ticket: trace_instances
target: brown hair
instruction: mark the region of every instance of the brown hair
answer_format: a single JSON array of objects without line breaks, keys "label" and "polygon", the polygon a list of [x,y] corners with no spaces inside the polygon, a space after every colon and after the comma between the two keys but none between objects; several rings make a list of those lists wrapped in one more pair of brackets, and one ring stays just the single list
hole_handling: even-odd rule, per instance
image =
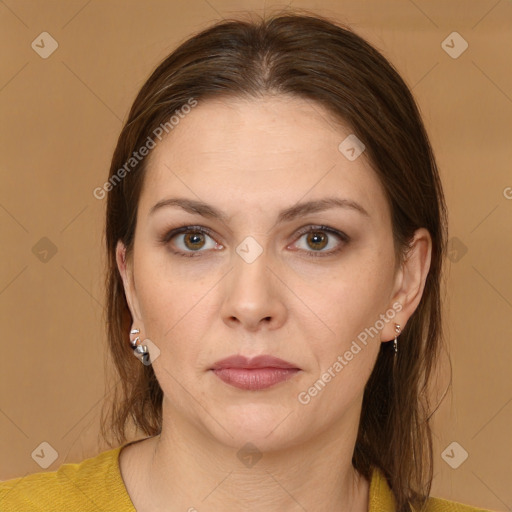
[{"label": "brown hair", "polygon": [[[275,14],[266,18],[221,21],[186,40],[159,65],[142,87],[133,104],[114,151],[109,177],[113,177],[155,130],[192,98],[201,101],[215,97],[261,97],[266,94],[294,95],[323,105],[333,117],[347,124],[366,147],[365,154],[384,187],[391,210],[397,267],[402,263],[415,230],[421,227],[428,229],[433,241],[431,263],[421,301],[400,336],[400,346],[395,365],[390,343],[382,343],[376,364],[365,389],[358,435],[352,461],[354,467],[369,480],[372,466],[382,469],[394,494],[399,512],[422,507],[430,493],[433,470],[432,437],[429,423],[432,413],[428,388],[443,339],[441,319],[441,274],[447,236],[446,206],[436,164],[426,131],[411,92],[392,65],[373,47],[350,30],[326,18],[302,12],[298,14]],[[102,413],[102,435],[113,434],[119,444],[126,441],[126,428],[131,418],[135,427],[151,437],[161,431],[163,394],[151,365],[143,365],[133,355],[128,342],[131,319],[116,261],[116,245],[119,239],[126,245],[128,258],[133,247],[138,202],[144,177],[145,159],[109,189],[106,216],[106,247],[108,256],[106,282],[108,344],[119,376],[108,418]]]}]

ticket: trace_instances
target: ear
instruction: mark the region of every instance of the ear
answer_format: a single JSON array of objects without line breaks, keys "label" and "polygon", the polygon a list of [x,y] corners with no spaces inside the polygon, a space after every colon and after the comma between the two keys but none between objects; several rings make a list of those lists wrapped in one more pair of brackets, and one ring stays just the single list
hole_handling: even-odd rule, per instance
[{"label": "ear", "polygon": [[[400,330],[403,331],[406,324],[409,319],[418,306],[422,296],[427,276],[430,268],[432,248],[432,240],[429,231],[424,228],[419,228],[415,233],[410,245],[404,261],[400,268],[396,273],[394,289],[389,307],[398,311],[392,322],[387,322],[381,334],[381,341],[390,341],[394,339],[395,335],[395,323],[400,325]],[[397,302],[401,305],[400,311]]]},{"label": "ear", "polygon": [[116,247],[116,260],[119,271],[122,278],[125,294],[132,318],[133,324],[143,332],[143,324],[136,292],[135,288],[133,268],[133,262],[131,258],[127,259],[126,256],[126,248],[120,239]]}]

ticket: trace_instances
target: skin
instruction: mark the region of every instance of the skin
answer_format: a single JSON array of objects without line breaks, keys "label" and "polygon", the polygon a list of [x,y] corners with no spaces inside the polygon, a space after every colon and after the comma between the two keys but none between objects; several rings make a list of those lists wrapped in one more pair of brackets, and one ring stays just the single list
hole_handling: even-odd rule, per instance
[{"label": "skin", "polygon": [[[161,350],[152,365],[164,394],[162,434],[124,447],[120,457],[121,472],[129,494],[138,511],[280,511],[368,510],[369,483],[351,466],[365,385],[377,359],[380,343],[395,339],[395,322],[403,328],[420,302],[431,259],[431,237],[423,227],[416,232],[407,261],[395,272],[390,209],[380,183],[364,154],[351,162],[337,148],[352,130],[334,122],[320,105],[296,97],[276,96],[251,100],[201,101],[149,155],[149,164],[139,205],[133,255],[126,260],[124,244],[118,242],[117,260],[133,320],[143,339],[148,338]],[[270,354],[293,363],[302,370],[287,381],[261,391],[242,390],[226,384],[208,369],[217,361],[233,354],[254,355]],[[307,390],[350,348],[352,341],[398,302],[402,309],[351,360],[306,406],[297,399],[299,393]],[[348,208],[335,208],[305,215],[286,223],[276,224],[278,212],[297,203],[329,196],[348,198],[365,207],[368,217]],[[209,203],[227,214],[226,223],[167,206],[150,215],[151,206],[169,197],[184,197]],[[191,225],[207,226],[213,233],[197,240],[191,235],[177,234],[167,245],[158,241],[171,229]],[[325,240],[296,234],[301,227],[324,225],[348,234],[348,243],[324,231]],[[248,235],[259,243],[263,252],[250,264],[235,251]],[[237,452],[250,441],[263,457],[250,467],[237,458]],[[172,250],[196,254],[189,258],[173,254]]]}]

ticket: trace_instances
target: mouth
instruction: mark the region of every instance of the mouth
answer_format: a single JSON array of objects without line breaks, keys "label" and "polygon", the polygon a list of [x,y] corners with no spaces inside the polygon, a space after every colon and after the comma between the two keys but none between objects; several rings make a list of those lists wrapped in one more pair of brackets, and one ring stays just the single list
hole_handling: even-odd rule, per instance
[{"label": "mouth", "polygon": [[225,383],[240,389],[256,391],[265,389],[288,380],[302,370],[292,363],[272,356],[264,355],[249,359],[239,355],[235,355],[217,362],[210,370]]}]

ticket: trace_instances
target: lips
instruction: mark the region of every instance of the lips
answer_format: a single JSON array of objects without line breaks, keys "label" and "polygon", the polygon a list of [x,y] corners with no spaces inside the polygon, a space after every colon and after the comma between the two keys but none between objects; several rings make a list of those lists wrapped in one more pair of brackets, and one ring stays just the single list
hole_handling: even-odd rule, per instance
[{"label": "lips", "polygon": [[268,368],[297,369],[301,370],[296,365],[281,359],[268,355],[262,355],[249,359],[241,355],[234,355],[216,362],[211,369],[214,370],[229,368],[241,368],[245,369]]},{"label": "lips", "polygon": [[240,355],[235,355],[219,361],[210,369],[217,377],[227,384],[241,389],[255,391],[262,390],[288,380],[302,370],[291,363],[275,357],[266,355],[258,356],[252,359],[248,359]]}]

